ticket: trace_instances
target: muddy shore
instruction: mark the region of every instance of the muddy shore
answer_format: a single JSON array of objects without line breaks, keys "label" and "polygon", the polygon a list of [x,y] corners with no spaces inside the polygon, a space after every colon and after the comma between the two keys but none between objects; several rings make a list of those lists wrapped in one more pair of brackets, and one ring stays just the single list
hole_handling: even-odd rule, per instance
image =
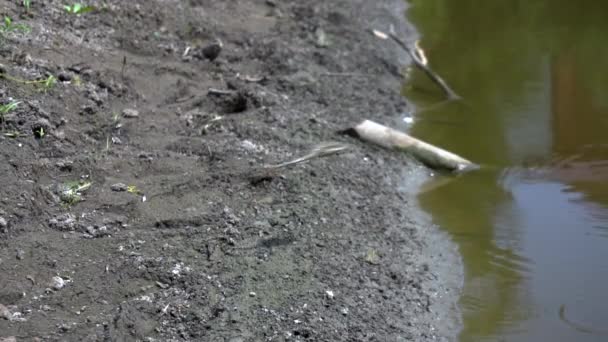
[{"label": "muddy shore", "polygon": [[[462,276],[455,248],[418,209],[410,186],[423,178],[428,171],[407,157],[373,147],[336,133],[366,118],[395,125],[409,105],[400,94],[402,66],[409,62],[402,50],[369,34],[370,26],[387,29],[391,23],[404,38],[416,34],[402,19],[404,5],[394,1],[290,0],[91,1],[96,10],[79,15],[66,13],[61,1],[34,1],[28,13],[19,2],[2,1],[2,12],[31,30],[4,30],[0,47],[0,104],[19,103],[2,116],[0,139],[0,339],[13,336],[20,341],[453,341],[459,328],[456,304]],[[259,176],[260,166],[294,159],[324,140],[350,144],[347,151]]]}]

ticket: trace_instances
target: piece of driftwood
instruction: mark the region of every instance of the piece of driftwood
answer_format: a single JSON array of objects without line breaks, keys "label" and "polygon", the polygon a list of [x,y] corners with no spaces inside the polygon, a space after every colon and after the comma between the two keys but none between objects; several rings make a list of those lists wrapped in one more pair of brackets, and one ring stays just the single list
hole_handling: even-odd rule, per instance
[{"label": "piece of driftwood", "polygon": [[416,158],[431,168],[452,171],[464,171],[478,167],[474,163],[457,155],[422,141],[402,132],[369,120],[365,120],[348,131],[353,133],[362,140],[376,144],[386,148],[408,152]]},{"label": "piece of driftwood", "polygon": [[456,92],[452,90],[444,80],[436,73],[432,70],[428,64],[428,60],[424,53],[417,40],[413,49],[398,37],[394,32],[385,33],[377,30],[372,30],[372,33],[377,37],[384,40],[390,38],[406,51],[412,59],[417,67],[424,71],[426,75],[438,85],[439,85],[446,94],[450,100],[457,100],[461,98]]}]

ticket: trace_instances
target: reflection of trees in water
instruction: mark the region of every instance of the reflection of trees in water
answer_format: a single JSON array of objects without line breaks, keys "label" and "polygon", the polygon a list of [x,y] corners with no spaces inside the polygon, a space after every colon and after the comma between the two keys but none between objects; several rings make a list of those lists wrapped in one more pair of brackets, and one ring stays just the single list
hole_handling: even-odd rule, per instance
[{"label": "reflection of trees in water", "polygon": [[608,122],[601,120],[608,117],[608,109],[602,106],[594,97],[593,88],[607,89],[604,84],[587,84],[583,70],[584,61],[572,50],[567,50],[556,54],[552,61],[551,83],[552,97],[551,105],[553,114],[553,151],[562,158],[569,158],[569,162],[565,163],[553,171],[550,176],[564,183],[570,184],[576,191],[584,194],[587,200],[598,203],[608,204],[608,141],[607,137]]},{"label": "reflection of trees in water", "polygon": [[[544,99],[530,98],[529,81],[542,82],[545,74],[550,72],[551,92],[549,101],[553,122],[542,123],[552,136],[547,139],[559,159],[579,152],[584,160],[607,160],[607,147],[580,152],[581,142],[592,145],[605,142],[607,123],[597,123],[608,105],[604,97],[608,83],[608,46],[603,42],[608,23],[605,19],[608,3],[600,1],[542,0],[486,1],[412,0],[408,15],[422,32],[422,43],[434,69],[465,98],[466,106],[450,105],[424,115],[451,120],[462,120],[462,125],[436,125],[422,119],[414,128],[413,134],[438,145],[446,147],[474,161],[495,166],[509,166],[509,116],[515,115],[509,109]],[[467,285],[462,303],[477,310],[465,312],[464,340],[476,340],[476,337],[497,335],[504,323],[516,323],[519,318],[518,311],[526,301],[522,292],[524,277],[522,266],[525,262],[512,252],[509,246],[498,246],[496,233],[518,235],[518,222],[505,223],[497,229],[496,213],[511,204],[511,196],[498,184],[499,172],[487,171],[463,177],[420,196],[421,204],[432,212],[438,224],[450,230],[459,245],[467,266]],[[608,182],[585,181],[563,168],[556,175],[592,200],[608,203]],[[414,74],[415,88],[427,90],[426,98],[433,87],[423,75]],[[608,165],[595,165],[603,175],[608,175]],[[421,92],[412,92],[407,95],[415,99]],[[574,172],[590,172],[588,166]]]}]

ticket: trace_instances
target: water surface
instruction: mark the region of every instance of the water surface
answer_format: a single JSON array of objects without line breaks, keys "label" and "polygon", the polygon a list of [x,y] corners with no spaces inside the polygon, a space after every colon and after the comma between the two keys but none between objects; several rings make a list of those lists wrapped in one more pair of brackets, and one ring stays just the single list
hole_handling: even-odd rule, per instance
[{"label": "water surface", "polygon": [[608,149],[608,1],[528,0],[494,1],[462,0],[412,0],[407,15],[421,31],[421,43],[433,68],[465,99],[461,102],[438,104],[443,95],[421,72],[414,72],[405,86],[406,95],[416,103],[415,123],[410,133],[484,165],[479,171],[463,175],[419,195],[421,204],[458,244],[465,264],[466,280],[461,302],[465,324],[460,341],[608,341]]}]

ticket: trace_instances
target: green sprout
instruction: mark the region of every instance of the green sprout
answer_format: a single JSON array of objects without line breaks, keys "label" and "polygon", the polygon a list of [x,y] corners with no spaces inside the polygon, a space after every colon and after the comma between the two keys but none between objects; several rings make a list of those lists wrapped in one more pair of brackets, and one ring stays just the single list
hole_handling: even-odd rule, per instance
[{"label": "green sprout", "polygon": [[55,76],[51,75],[44,79],[38,80],[24,80],[19,78],[13,77],[5,73],[0,73],[0,79],[4,78],[8,80],[23,84],[28,84],[40,87],[44,92],[46,92],[54,87],[57,81],[57,79]]},{"label": "green sprout", "polygon": [[5,115],[12,111],[16,109],[20,103],[21,102],[13,101],[7,104],[1,105],[0,106],[0,122],[4,122],[4,119]]},{"label": "green sprout", "polygon": [[369,249],[367,252],[365,259],[365,261],[371,264],[378,264],[379,262],[379,257],[375,249]]},{"label": "green sprout", "polygon": [[20,32],[28,33],[32,30],[31,29],[30,27],[24,24],[15,24],[11,18],[7,16],[5,16],[3,25],[0,25],[0,33],[3,34],[11,32],[22,31]]},{"label": "green sprout", "polygon": [[27,12],[29,13],[31,8],[31,0],[23,0],[22,3],[22,4],[26,11]]},{"label": "green sprout", "polygon": [[43,127],[39,127],[41,128],[36,129],[34,133],[37,138],[42,139],[46,134],[46,133]]},{"label": "green sprout", "polygon": [[57,81],[56,77],[52,75],[50,75],[45,79],[40,81],[42,82],[38,83],[43,91],[46,92],[54,87]]},{"label": "green sprout", "polygon": [[130,193],[137,194],[141,194],[141,191],[134,185],[128,185],[127,188],[127,192]]},{"label": "green sprout", "polygon": [[92,11],[95,10],[95,6],[90,6],[84,5],[80,3],[74,3],[76,4],[68,5],[64,5],[64,9],[67,13],[71,14],[76,15],[84,14]]},{"label": "green sprout", "polygon": [[82,85],[82,81],[80,77],[77,75],[76,75],[73,77],[72,84],[74,84],[74,86],[79,87]]},{"label": "green sprout", "polygon": [[59,197],[63,203],[69,206],[73,205],[82,200],[82,193],[90,188],[93,182],[84,182],[74,181],[72,182],[67,182],[59,186]]}]

